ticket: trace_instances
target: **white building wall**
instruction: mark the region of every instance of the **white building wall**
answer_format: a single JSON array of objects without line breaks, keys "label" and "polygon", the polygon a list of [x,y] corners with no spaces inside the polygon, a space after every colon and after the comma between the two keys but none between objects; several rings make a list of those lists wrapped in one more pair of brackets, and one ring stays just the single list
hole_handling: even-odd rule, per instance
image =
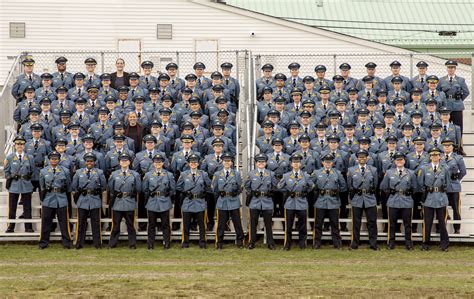
[{"label": "white building wall", "polygon": [[[140,39],[142,51],[186,51],[203,50],[196,48],[196,40],[201,39],[217,40],[219,50],[249,49],[261,53],[279,53],[283,52],[312,53],[318,52],[331,53],[348,53],[397,51],[399,49],[319,30],[320,34],[315,34],[313,29],[306,26],[279,20],[204,0],[156,0],[127,0],[84,0],[75,2],[56,0],[0,0],[0,82],[4,82],[12,61],[7,58],[12,57],[23,51],[53,51],[118,50],[118,39]],[[26,38],[9,38],[9,22],[26,22]],[[156,38],[156,27],[158,23],[173,24],[173,39],[165,40]],[[51,61],[38,67],[36,72],[54,71],[54,56]],[[256,33],[253,38],[251,32]]]}]

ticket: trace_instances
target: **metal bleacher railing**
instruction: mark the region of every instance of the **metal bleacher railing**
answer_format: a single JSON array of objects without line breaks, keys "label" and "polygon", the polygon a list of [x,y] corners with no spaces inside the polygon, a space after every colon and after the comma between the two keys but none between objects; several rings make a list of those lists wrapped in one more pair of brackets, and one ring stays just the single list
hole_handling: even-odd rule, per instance
[{"label": "metal bleacher railing", "polygon": [[[314,75],[314,65],[325,64],[328,68],[327,77],[331,77],[338,72],[339,63],[346,62],[352,65],[351,76],[359,78],[365,75],[365,63],[373,61],[379,65],[377,75],[383,78],[389,75],[389,63],[394,60],[402,62],[402,74],[410,77],[416,75],[416,63],[420,60],[425,60],[430,66],[427,73],[441,76],[445,75],[445,59],[424,54],[350,54],[340,55],[326,54],[302,55],[292,54],[273,55],[255,54],[246,50],[237,51],[201,52],[54,52],[33,52],[23,53],[17,56],[9,73],[0,97],[3,104],[0,114],[0,121],[5,129],[0,132],[0,140],[5,150],[3,154],[11,151],[11,141],[16,131],[12,116],[15,107],[14,100],[11,96],[11,88],[16,78],[22,72],[21,59],[29,54],[36,60],[35,73],[55,72],[54,60],[60,56],[66,56],[68,60],[68,70],[72,72],[85,71],[84,58],[93,57],[98,61],[97,72],[113,72],[116,58],[125,58],[127,71],[140,71],[140,62],[146,60],[152,60],[155,64],[155,70],[162,71],[167,63],[176,62],[179,66],[178,75],[182,77],[191,72],[193,64],[197,61],[202,61],[207,65],[206,74],[218,69],[221,63],[227,61],[231,62],[234,66],[232,75],[238,78],[241,84],[241,93],[237,117],[237,153],[236,162],[244,179],[254,166],[253,159],[258,150],[255,145],[259,127],[257,120],[257,102],[255,80],[261,76],[261,66],[266,63],[273,63],[276,72],[288,73],[287,65],[292,62],[299,62],[302,66],[301,75]],[[33,200],[33,223],[37,223],[34,234],[22,233],[17,225],[18,234],[4,234],[7,222],[27,222],[23,219],[7,220],[8,195],[4,187],[4,179],[0,179],[0,240],[38,240],[40,217],[39,219],[40,204],[37,195]],[[450,235],[452,241],[474,242],[474,189],[464,188],[470,181],[463,183],[463,190],[471,190],[472,192],[462,192],[463,215],[461,235]],[[459,64],[457,74],[465,78],[471,92],[473,84],[473,66]],[[274,230],[275,238],[283,238],[283,219],[274,217]],[[245,231],[247,227],[247,208],[242,205],[242,220]],[[172,233],[173,239],[178,239],[182,236],[180,230]],[[469,143],[464,147],[470,156],[469,147],[474,148],[474,142]],[[379,239],[384,240],[387,235],[379,230]],[[413,234],[414,240],[421,240],[421,233]],[[468,124],[465,134],[470,136],[472,128]],[[232,231],[225,234],[230,240],[235,235]],[[468,176],[474,165],[468,161]],[[344,239],[350,239],[350,233],[342,233]],[[51,237],[59,240],[59,233],[55,232]],[[471,96],[465,101],[470,110]],[[379,229],[386,220],[379,219]],[[209,240],[214,237],[213,232],[208,232]],[[139,233],[139,238],[145,238],[145,233]],[[104,239],[108,238],[109,233],[104,231]],[[341,221],[350,223],[351,219],[341,219]],[[465,118],[472,119],[471,115],[465,114]],[[366,234],[362,233],[361,239],[367,238]],[[245,202],[245,195],[242,195],[241,202]],[[453,221],[448,221],[448,227],[452,226]],[[325,231],[324,238],[331,238]],[[103,222],[110,222],[110,219],[102,219]],[[180,222],[179,218],[171,221]],[[467,160],[474,159],[468,155]],[[260,229],[259,234],[265,234]],[[138,219],[139,222],[147,219]],[[22,213],[20,208],[18,214]]]}]

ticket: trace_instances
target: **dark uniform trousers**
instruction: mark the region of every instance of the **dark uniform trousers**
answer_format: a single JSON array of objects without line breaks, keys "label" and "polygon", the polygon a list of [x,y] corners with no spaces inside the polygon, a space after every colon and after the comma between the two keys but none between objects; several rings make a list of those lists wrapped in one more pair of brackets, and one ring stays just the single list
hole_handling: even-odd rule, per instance
[{"label": "dark uniform trousers", "polygon": [[441,249],[447,249],[449,245],[449,240],[446,225],[447,211],[446,207],[436,208],[425,207],[423,209],[424,220],[423,223],[423,244],[429,245],[431,237],[431,231],[433,222],[435,215],[438,220],[440,231],[440,245]]},{"label": "dark uniform trousers", "polygon": [[182,219],[183,217],[182,238],[182,244],[189,244],[189,240],[191,221],[192,219],[196,219],[199,230],[199,245],[203,247],[206,243],[206,229],[204,221],[205,214],[205,210],[200,212],[183,212]]},{"label": "dark uniform trousers", "polygon": [[341,245],[341,240],[339,226],[339,216],[340,212],[339,209],[322,209],[316,208],[315,215],[315,227],[313,239],[313,244],[316,246],[321,246],[322,240],[322,233],[324,221],[325,218],[328,217],[331,230],[332,241],[334,246],[339,248]]},{"label": "dark uniform trousers", "polygon": [[134,215],[135,211],[118,211],[112,210],[112,229],[108,246],[112,248],[116,246],[120,236],[120,223],[124,217],[127,228],[128,236],[128,242],[129,246],[136,246],[136,231],[134,227]]},{"label": "dark uniform trousers", "polygon": [[388,208],[389,227],[388,234],[389,237],[388,246],[395,245],[395,238],[398,225],[397,222],[400,217],[403,221],[405,237],[405,245],[408,247],[412,247],[413,245],[411,237],[412,233],[412,226],[411,222],[412,218],[413,208]]},{"label": "dark uniform trousers", "polygon": [[[453,216],[454,220],[461,220],[460,205],[460,193],[458,192],[454,192],[452,193],[447,193],[449,204],[452,208],[453,212]],[[459,231],[461,226],[460,224],[453,224],[454,229],[457,231]]]},{"label": "dark uniform trousers", "polygon": [[[143,192],[140,192],[138,197],[137,208],[138,219],[143,219],[147,218],[147,210],[145,207],[146,203],[145,202],[145,197]],[[146,231],[147,229],[147,223],[145,222],[139,222],[138,225],[139,231]]]},{"label": "dark uniform trousers", "polygon": [[66,247],[71,247],[72,243],[69,226],[68,212],[68,208],[67,206],[60,208],[52,208],[43,206],[42,209],[41,234],[40,238],[39,247],[44,248],[48,246],[53,223],[53,219],[57,216],[58,221],[62,239],[62,244]]},{"label": "dark uniform trousers", "polygon": [[[421,192],[414,192],[412,196],[414,202],[413,209],[413,219],[420,220],[422,219],[422,214],[421,210],[422,206],[421,207],[421,202],[423,198],[423,193]],[[413,223],[412,226],[413,233],[414,232],[418,231],[417,230],[418,223]]]},{"label": "dark uniform trousers", "polygon": [[211,232],[215,224],[215,220],[214,219],[216,203],[215,195],[209,192],[205,192],[205,197],[207,204],[207,219],[204,220],[207,222],[207,230]]},{"label": "dark uniform trousers", "polygon": [[377,206],[369,207],[364,207],[352,207],[352,242],[351,246],[355,247],[359,246],[360,242],[360,232],[363,213],[365,212],[366,217],[367,221],[367,227],[369,235],[369,242],[370,246],[375,247],[377,246]]},{"label": "dark uniform trousers", "polygon": [[463,111],[452,111],[450,114],[450,118],[453,123],[454,124],[460,127],[461,133],[461,137],[463,133]]},{"label": "dark uniform trousers", "polygon": [[153,248],[155,240],[156,234],[157,219],[159,218],[161,222],[161,226],[163,235],[163,243],[169,245],[170,243],[170,235],[171,231],[170,226],[170,214],[169,210],[161,212],[148,211],[148,239],[147,243],[149,248]]},{"label": "dark uniform trousers", "polygon": [[241,220],[240,209],[226,210],[221,210],[217,209],[217,241],[216,239],[217,245],[222,245],[224,241],[224,235],[227,221],[231,218],[233,223],[236,235],[236,241],[239,246],[243,245],[243,240],[244,236],[243,231]]},{"label": "dark uniform trousers", "polygon": [[[339,196],[341,201],[341,205],[339,211],[339,217],[345,219],[347,219],[349,215],[349,209],[347,208],[348,204],[348,200],[349,194],[346,190],[345,192],[340,192]],[[347,231],[347,223],[345,222],[341,222],[340,224],[341,230],[346,231]],[[343,174],[345,182],[346,181],[347,183],[347,179],[346,174]]]},{"label": "dark uniform trousers", "polygon": [[[9,193],[9,219],[16,219],[16,214],[18,203],[21,194],[21,200],[23,203],[23,213],[24,219],[31,219],[32,217],[32,208],[31,201],[32,193],[21,193],[23,194],[15,193]],[[25,229],[32,229],[32,224],[30,223],[25,223]],[[13,222],[12,224],[8,225],[13,228],[16,226]]]},{"label": "dark uniform trousers", "polygon": [[99,208],[90,210],[78,208],[77,210],[78,214],[78,224],[76,230],[76,247],[83,247],[85,243],[85,240],[87,228],[87,219],[90,218],[91,226],[93,241],[94,246],[97,248],[101,247],[101,217],[100,219],[101,209]]},{"label": "dark uniform trousers", "polygon": [[296,216],[298,220],[296,227],[299,233],[299,246],[302,247],[306,246],[307,232],[307,210],[302,210],[284,209],[285,217],[285,242],[284,246],[291,249],[292,239],[293,225]]},{"label": "dark uniform trousers", "polygon": [[273,210],[267,210],[249,209],[250,216],[249,225],[250,223],[250,228],[249,243],[254,245],[257,240],[257,230],[258,222],[260,215],[262,215],[264,222],[266,237],[266,242],[269,247],[275,244],[274,242],[272,228],[272,218]]}]

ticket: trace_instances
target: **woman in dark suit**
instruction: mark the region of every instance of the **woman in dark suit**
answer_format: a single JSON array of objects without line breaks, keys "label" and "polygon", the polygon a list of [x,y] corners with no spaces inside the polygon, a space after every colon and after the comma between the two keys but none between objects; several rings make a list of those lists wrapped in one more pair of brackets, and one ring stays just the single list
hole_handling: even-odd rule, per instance
[{"label": "woman in dark suit", "polygon": [[135,144],[135,149],[131,149],[136,153],[140,152],[142,149],[142,141],[143,137],[145,134],[145,128],[141,125],[138,123],[138,119],[137,115],[135,111],[130,111],[126,117],[125,121],[126,125],[124,135],[129,137],[134,140]]},{"label": "woman in dark suit", "polygon": [[130,86],[129,81],[129,73],[125,72],[124,73],[125,62],[122,58],[118,58],[116,61],[116,67],[117,71],[111,74],[111,87],[115,89],[117,89],[122,86]]}]

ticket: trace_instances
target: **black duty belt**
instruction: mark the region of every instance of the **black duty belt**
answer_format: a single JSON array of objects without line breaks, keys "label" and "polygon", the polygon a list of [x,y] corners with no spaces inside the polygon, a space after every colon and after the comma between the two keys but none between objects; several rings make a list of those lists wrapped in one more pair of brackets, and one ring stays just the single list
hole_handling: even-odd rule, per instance
[{"label": "black duty belt", "polygon": [[319,189],[319,194],[322,195],[336,196],[340,193],[339,192],[338,190],[328,189],[321,189],[320,191]]},{"label": "black duty belt", "polygon": [[32,178],[31,174],[27,175],[15,175],[11,178],[14,180],[19,180],[21,179],[26,180],[30,180]]},{"label": "black duty belt", "polygon": [[413,194],[414,193],[410,190],[399,190],[391,189],[390,192],[391,195],[398,194],[408,196]]},{"label": "black duty belt", "polygon": [[292,192],[291,191],[290,196],[294,198],[299,197],[305,197],[307,196],[307,192]]},{"label": "black duty belt", "polygon": [[457,174],[452,174],[451,176],[451,180],[458,180],[459,178],[459,174],[455,173]]},{"label": "black duty belt", "polygon": [[135,193],[127,192],[121,192],[117,193],[117,198],[131,197],[135,197],[136,194]]},{"label": "black duty belt", "polygon": [[238,192],[228,192],[220,191],[219,194],[219,196],[224,197],[229,196],[233,197],[238,195]]},{"label": "black duty belt", "polygon": [[186,195],[187,198],[192,199],[196,199],[203,198],[204,196],[204,194],[202,193],[194,193],[188,192]]},{"label": "black duty belt", "polygon": [[255,191],[251,191],[253,192],[253,196],[258,197],[270,197],[272,196],[272,192],[267,192]]},{"label": "black duty belt", "polygon": [[66,191],[66,188],[60,187],[56,187],[54,188],[50,188],[46,189],[47,192],[60,193],[62,193]]},{"label": "black duty belt", "polygon": [[151,192],[150,195],[152,197],[158,196],[157,197],[161,196],[165,197],[169,195],[169,192],[164,192],[154,191],[156,192]]},{"label": "black duty belt", "polygon": [[360,189],[356,191],[355,190],[355,194],[359,195],[363,195],[366,194],[371,195],[375,193],[375,190],[371,189]]},{"label": "black duty belt", "polygon": [[444,192],[446,191],[445,187],[428,187],[426,188],[427,192],[431,193],[438,192]]},{"label": "black duty belt", "polygon": [[89,189],[88,190],[84,190],[80,193],[84,196],[89,195],[99,195],[103,192],[101,190],[97,190]]}]

